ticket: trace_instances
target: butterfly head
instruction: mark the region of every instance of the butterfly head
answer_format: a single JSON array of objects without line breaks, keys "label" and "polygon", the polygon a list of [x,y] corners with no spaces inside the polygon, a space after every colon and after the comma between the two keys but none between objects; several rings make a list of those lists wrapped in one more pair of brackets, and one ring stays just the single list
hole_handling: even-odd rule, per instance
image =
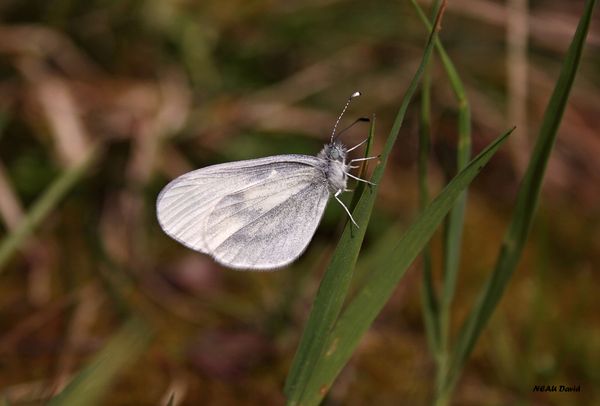
[{"label": "butterfly head", "polygon": [[347,155],[347,151],[344,145],[336,141],[333,141],[325,146],[319,155],[326,160],[331,162],[333,161],[345,164],[346,157]]}]

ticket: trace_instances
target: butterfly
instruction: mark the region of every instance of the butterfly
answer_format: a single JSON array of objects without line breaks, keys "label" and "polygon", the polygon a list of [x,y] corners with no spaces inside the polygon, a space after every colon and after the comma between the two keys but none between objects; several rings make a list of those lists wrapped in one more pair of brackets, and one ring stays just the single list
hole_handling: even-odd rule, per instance
[{"label": "butterfly", "polygon": [[338,196],[347,190],[348,178],[372,184],[349,173],[357,162],[379,158],[375,157],[359,158],[346,162],[348,153],[364,144],[366,140],[349,149],[336,139],[336,131],[338,124],[353,98],[360,96],[360,92],[355,92],[348,99],[334,126],[330,141],[316,156],[289,154],[213,165],[183,174],[166,185],[159,194],[156,205],[158,222],[166,234],[191,249],[211,256],[219,263],[229,268],[249,270],[272,270],[284,267],[298,258],[305,250],[313,236],[331,196],[341,204],[353,223],[357,226],[349,210]]}]

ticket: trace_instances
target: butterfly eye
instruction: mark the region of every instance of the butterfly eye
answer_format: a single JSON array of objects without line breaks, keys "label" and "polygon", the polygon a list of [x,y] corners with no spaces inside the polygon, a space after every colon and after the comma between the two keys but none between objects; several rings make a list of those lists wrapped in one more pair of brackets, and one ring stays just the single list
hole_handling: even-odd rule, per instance
[{"label": "butterfly eye", "polygon": [[329,151],[328,150],[328,155],[329,159],[337,161],[344,161],[345,153],[345,152],[342,146],[338,145],[332,145]]}]

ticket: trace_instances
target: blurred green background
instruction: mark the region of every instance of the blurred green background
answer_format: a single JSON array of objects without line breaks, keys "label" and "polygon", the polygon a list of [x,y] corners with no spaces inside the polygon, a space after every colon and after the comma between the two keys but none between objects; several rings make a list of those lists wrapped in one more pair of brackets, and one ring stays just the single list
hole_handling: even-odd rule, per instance
[{"label": "blurred green background", "polygon": [[[155,196],[170,179],[191,169],[222,162],[283,153],[316,154],[325,142],[346,99],[354,90],[362,91],[344,118],[345,125],[362,116],[377,115],[378,151],[419,60],[427,34],[408,1],[128,0],[55,1],[3,0],[0,4],[0,241],[5,241],[29,215],[32,205],[57,180],[71,175],[72,186],[57,194],[63,197],[0,271],[0,395],[11,404],[39,404],[57,393],[101,351],[127,362],[104,395],[104,404],[166,404],[172,392],[176,404],[281,404],[283,384],[321,275],[346,219],[342,209],[331,203],[308,251],[294,264],[279,272],[253,273],[222,269],[208,258],[182,247],[163,233],[155,220]],[[461,405],[498,404],[583,405],[600,403],[600,303],[597,297],[600,275],[600,26],[596,12],[579,72],[546,176],[541,204],[526,252],[502,302],[468,364],[453,401]],[[582,8],[583,1],[453,0],[445,13],[441,37],[465,84],[472,109],[474,151],[515,123],[518,129],[473,184],[470,192],[453,326],[458,327],[492,267],[543,112]],[[433,361],[427,347],[420,307],[420,268],[416,263],[335,384],[326,402],[333,405],[394,404],[427,404],[431,398],[434,374]],[[381,246],[409,224],[418,211],[416,170],[418,111],[416,102],[409,112],[383,183],[358,265],[359,276],[368,278],[369,264]],[[442,68],[433,63],[433,145],[430,170],[432,191],[439,191],[454,172],[457,107]],[[582,385],[578,394],[532,393],[533,385]],[[358,125],[344,135],[344,143],[353,145],[367,136],[367,125]],[[118,341],[123,324],[138,335],[138,341]],[[440,268],[440,235],[433,239],[434,267]],[[144,327],[126,322],[133,314],[144,320]]]}]

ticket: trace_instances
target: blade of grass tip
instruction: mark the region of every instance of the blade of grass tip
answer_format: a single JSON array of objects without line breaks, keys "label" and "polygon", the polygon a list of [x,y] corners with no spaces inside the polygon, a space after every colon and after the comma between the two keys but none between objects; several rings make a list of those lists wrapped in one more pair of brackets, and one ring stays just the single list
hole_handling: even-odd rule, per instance
[{"label": "blade of grass tip", "polygon": [[[284,390],[288,397],[288,401],[291,405],[299,398],[301,391],[308,379],[311,371],[321,354],[326,335],[338,316],[346,296],[353,275],[353,271],[369,220],[377,188],[366,188],[358,185],[355,194],[360,194],[352,213],[360,228],[355,229],[351,222],[348,221],[320,285],[287,378]],[[370,145],[374,136],[375,120],[371,120],[370,129]]]},{"label": "blade of grass tip", "polygon": [[[420,211],[422,212],[429,202],[428,177],[428,163],[430,152],[430,140],[431,136],[430,125],[431,116],[430,95],[431,80],[429,68],[424,73],[422,84],[420,118],[418,145],[418,169],[419,201]],[[422,255],[422,271],[421,304],[429,348],[437,360],[439,350],[439,314],[438,301],[433,281],[432,270],[431,249],[428,243],[424,248]]]},{"label": "blade of grass tip", "polygon": [[570,91],[578,68],[596,0],[586,0],[584,11],[562,66],[559,77],[546,109],[535,147],[517,196],[517,200],[513,216],[503,241],[494,270],[485,285],[479,298],[461,329],[458,340],[453,352],[449,373],[442,400],[447,401],[465,363],[480,335],[497,305],[518,263],[529,233],[537,204],[546,167],[567,102]]},{"label": "blade of grass tip", "polygon": [[[369,157],[373,147],[374,136],[375,132],[375,122],[376,120],[375,115],[373,115],[370,122],[369,133],[365,149],[364,158]],[[350,210],[353,211],[358,201],[362,195],[365,188],[367,184],[363,182],[358,182],[350,205]],[[369,161],[363,161],[363,165],[361,165],[360,171],[358,177],[362,179],[366,179],[367,170],[368,170]]]},{"label": "blade of grass tip", "polygon": [[86,405],[99,404],[111,383],[122,370],[132,363],[145,351],[151,340],[151,332],[149,327],[139,319],[132,319],[125,324],[108,342],[85,368],[77,374],[71,382],[55,397],[49,402],[49,406],[74,405]]},{"label": "blade of grass tip", "polygon": [[328,338],[324,354],[312,372],[311,378],[300,401],[303,406],[317,405],[324,397],[336,377],[352,355],[361,339],[392,294],[408,267],[419,254],[436,229],[453,206],[456,199],[487,163],[505,141],[513,128],[498,138],[483,151],[461,172],[455,177],[412,224],[395,248],[385,256],[382,256],[380,264],[372,270],[370,277],[342,313]]},{"label": "blade of grass tip", "polygon": [[92,147],[85,158],[82,159],[81,163],[66,170],[51,184],[40,198],[35,202],[22,221],[14,231],[10,232],[0,244],[0,275],[4,266],[16,250],[24,243],[26,239],[42,221],[56,206],[59,202],[87,173],[90,166],[97,156],[100,148]]},{"label": "blade of grass tip", "polygon": [[[448,368],[449,358],[450,312],[455,293],[460,260],[461,244],[467,200],[467,188],[457,200],[447,219],[444,232],[444,243],[443,288],[440,305],[439,319],[440,337],[440,348],[437,379],[438,391],[444,384]],[[458,137],[457,160],[457,172],[463,170],[468,163],[471,155],[471,119],[470,108],[464,87],[456,69],[452,61],[445,50],[440,39],[436,37],[435,46],[447,75],[453,92],[457,100],[458,106]],[[410,0],[426,28],[430,29],[431,25],[423,10],[415,0]]]},{"label": "blade of grass tip", "polygon": [[352,215],[361,227],[355,231],[349,221],[346,226],[322,280],[291,367],[285,386],[284,391],[288,399],[288,404],[293,405],[297,404],[323,352],[327,337],[341,309],[349,287],[353,271],[373,207],[379,184],[382,178],[388,157],[397,138],[409,103],[417,87],[433,47],[433,40],[445,8],[446,0],[444,1],[436,18],[435,29],[431,32],[420,64],[406,92],[381,155],[380,164],[374,171],[372,180],[376,185],[365,189]]}]

